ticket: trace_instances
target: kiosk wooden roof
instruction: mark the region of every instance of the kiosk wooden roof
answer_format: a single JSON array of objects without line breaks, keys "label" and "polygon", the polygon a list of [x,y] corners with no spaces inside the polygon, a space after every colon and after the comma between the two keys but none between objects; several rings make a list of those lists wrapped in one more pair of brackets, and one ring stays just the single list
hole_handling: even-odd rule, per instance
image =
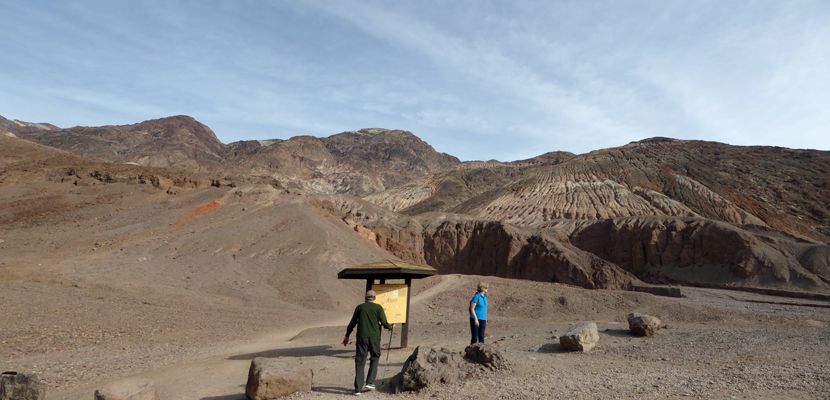
[{"label": "kiosk wooden roof", "polygon": [[419,279],[438,274],[438,271],[432,267],[416,265],[400,261],[386,259],[374,262],[346,268],[338,273],[338,279]]}]

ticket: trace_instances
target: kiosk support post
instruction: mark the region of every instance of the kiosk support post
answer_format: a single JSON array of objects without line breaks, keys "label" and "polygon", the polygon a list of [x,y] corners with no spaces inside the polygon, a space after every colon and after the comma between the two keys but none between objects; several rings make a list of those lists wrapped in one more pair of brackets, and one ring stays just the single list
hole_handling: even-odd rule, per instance
[{"label": "kiosk support post", "polygon": [[408,278],[404,280],[407,287],[407,292],[406,307],[407,311],[406,318],[406,322],[403,324],[401,332],[401,348],[407,348],[408,342],[408,334],[410,302],[411,292],[412,292],[411,287],[411,279]]}]

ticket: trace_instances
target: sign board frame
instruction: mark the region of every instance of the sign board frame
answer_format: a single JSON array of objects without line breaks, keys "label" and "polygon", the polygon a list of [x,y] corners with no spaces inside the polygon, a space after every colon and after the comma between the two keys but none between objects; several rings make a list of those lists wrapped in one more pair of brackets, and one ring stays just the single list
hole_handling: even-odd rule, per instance
[{"label": "sign board frame", "polygon": [[372,290],[376,292],[376,297],[375,302],[383,307],[386,315],[387,321],[391,324],[404,324],[408,322],[408,293],[410,284],[372,284]]}]

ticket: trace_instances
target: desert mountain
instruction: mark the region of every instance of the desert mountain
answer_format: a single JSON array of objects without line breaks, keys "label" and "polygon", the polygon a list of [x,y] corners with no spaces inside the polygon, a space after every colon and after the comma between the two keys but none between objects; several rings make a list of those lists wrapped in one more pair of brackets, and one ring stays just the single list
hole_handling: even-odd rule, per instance
[{"label": "desert mountain", "polygon": [[[82,154],[116,162],[74,160],[71,166],[20,161],[1,175],[0,185],[22,181],[19,174],[42,174],[41,179],[75,185],[123,183],[149,186],[171,195],[210,188],[235,188],[212,201],[228,205],[246,193],[273,192],[264,203],[272,205],[288,199],[361,236],[381,251],[412,262],[429,264],[443,273],[476,274],[566,283],[589,288],[630,288],[647,282],[820,291],[830,291],[830,224],[828,176],[830,152],[764,147],[738,147],[717,143],[656,138],[581,155],[554,151],[532,159],[506,163],[493,161],[461,163],[454,157],[438,152],[409,132],[374,129],[346,132],[325,138],[297,137],[286,140],[252,141],[222,145],[208,128],[188,117],[173,117],[124,127],[74,128],[67,130],[37,129],[19,136],[65,149],[98,149]],[[150,163],[151,152],[152,148],[174,167],[147,171],[126,163]],[[53,197],[43,202],[62,212],[69,210]],[[20,215],[6,212],[7,221],[20,220]],[[267,184],[260,190],[248,185]]]}]

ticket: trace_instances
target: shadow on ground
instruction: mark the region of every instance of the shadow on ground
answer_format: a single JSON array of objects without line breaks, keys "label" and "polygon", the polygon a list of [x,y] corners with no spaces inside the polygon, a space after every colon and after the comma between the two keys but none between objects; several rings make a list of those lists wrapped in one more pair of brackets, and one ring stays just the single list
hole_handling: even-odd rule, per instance
[{"label": "shadow on ground", "polygon": [[542,345],[535,349],[536,352],[541,353],[566,353],[571,351],[565,348],[558,343],[551,343]]},{"label": "shadow on ground", "polygon": [[628,329],[606,329],[600,332],[601,333],[609,336],[625,338],[638,337],[634,334]]},{"label": "shadow on ground", "polygon": [[225,395],[221,396],[205,397],[199,400],[247,400],[246,394],[242,393],[238,393],[240,394]]},{"label": "shadow on ground", "polygon": [[339,349],[326,345],[320,345],[316,346],[298,347],[293,348],[277,349],[245,354],[236,355],[228,358],[230,360],[252,360],[257,357],[273,358],[284,357],[300,357],[323,356],[344,358],[348,358],[354,355],[355,350],[347,348],[343,349]]}]

